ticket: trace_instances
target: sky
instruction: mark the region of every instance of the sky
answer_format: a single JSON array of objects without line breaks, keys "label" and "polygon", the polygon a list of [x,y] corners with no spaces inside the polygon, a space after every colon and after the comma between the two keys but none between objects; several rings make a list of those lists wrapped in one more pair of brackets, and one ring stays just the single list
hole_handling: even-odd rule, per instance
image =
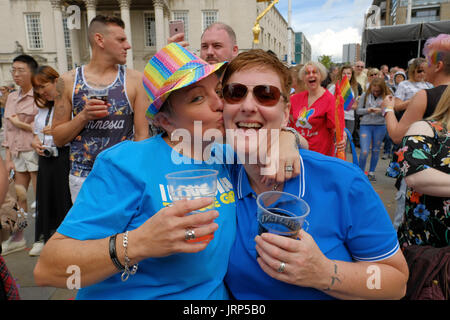
[{"label": "sky", "polygon": [[[291,0],[292,4],[291,25],[294,32],[303,32],[311,45],[312,53],[312,60],[316,60],[319,55],[328,55],[332,57],[332,61],[337,63],[342,61],[342,55],[343,45],[349,43],[361,43],[361,38],[364,21],[364,15],[372,3],[372,0]],[[288,0],[280,0],[276,6],[278,10],[288,22]]]}]

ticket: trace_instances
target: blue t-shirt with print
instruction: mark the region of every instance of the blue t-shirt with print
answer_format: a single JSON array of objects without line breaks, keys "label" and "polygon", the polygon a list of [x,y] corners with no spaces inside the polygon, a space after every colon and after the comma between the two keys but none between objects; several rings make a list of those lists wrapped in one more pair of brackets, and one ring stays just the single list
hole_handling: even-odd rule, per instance
[{"label": "blue t-shirt with print", "polygon": [[[399,249],[396,233],[382,202],[361,170],[353,164],[307,150],[301,150],[303,174],[286,182],[283,191],[299,196],[309,204],[310,212],[306,219],[305,229],[313,238],[324,255],[329,259],[345,261],[378,261],[393,256]],[[231,253],[228,271],[225,281],[235,299],[253,300],[268,299],[312,299],[317,300],[334,298],[319,290],[291,285],[272,278],[263,271],[256,260],[255,238],[258,232],[256,196],[250,185],[244,166],[232,171],[232,181],[236,191],[237,221],[237,235]]]},{"label": "blue t-shirt with print", "polygon": [[220,164],[222,160],[197,163],[175,152],[166,144],[160,135],[139,142],[125,141],[110,148],[99,155],[77,198],[76,202],[57,231],[64,235],[78,240],[101,239],[139,227],[161,209],[171,203],[167,187],[165,174],[176,171],[202,169],[218,169],[218,192],[216,196],[216,209],[220,216],[214,221],[220,226],[215,233],[214,238],[203,251],[196,253],[180,253],[161,258],[150,258],[139,262],[138,272],[123,283],[120,278],[120,272],[101,282],[79,290],[77,299],[217,299],[229,299],[223,280],[227,269],[230,250],[235,238],[236,228],[236,210],[233,190],[226,165]]}]

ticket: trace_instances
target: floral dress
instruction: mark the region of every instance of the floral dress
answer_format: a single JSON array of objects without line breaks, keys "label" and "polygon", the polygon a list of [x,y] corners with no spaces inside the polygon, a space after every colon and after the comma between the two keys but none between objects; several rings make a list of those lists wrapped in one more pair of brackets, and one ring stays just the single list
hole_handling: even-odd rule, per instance
[{"label": "floral dress", "polygon": [[[438,248],[450,245],[450,197],[439,197],[422,194],[415,191],[408,187],[406,197],[405,214],[405,218],[398,230],[399,243],[402,247],[413,244],[422,245],[430,245]],[[427,121],[434,133],[434,137],[424,136],[405,136],[398,154],[401,174],[406,177],[407,176],[419,172],[428,168],[432,168],[450,174],[450,132],[438,122],[434,121]]]}]

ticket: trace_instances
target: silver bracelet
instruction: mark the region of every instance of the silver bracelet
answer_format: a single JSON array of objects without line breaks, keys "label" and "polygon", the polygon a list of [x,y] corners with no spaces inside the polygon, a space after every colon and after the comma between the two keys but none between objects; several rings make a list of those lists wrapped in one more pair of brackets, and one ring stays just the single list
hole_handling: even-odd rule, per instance
[{"label": "silver bracelet", "polygon": [[124,282],[127,281],[130,275],[135,275],[137,271],[138,267],[138,264],[133,265],[131,271],[129,267],[130,260],[127,254],[128,240],[128,232],[127,230],[124,234],[123,238],[124,256],[124,271],[121,276],[121,280]]},{"label": "silver bracelet", "polygon": [[281,130],[283,131],[287,131],[293,133],[295,136],[296,142],[298,149],[300,149],[302,148],[300,140],[300,135],[294,128],[290,127],[282,127]]}]

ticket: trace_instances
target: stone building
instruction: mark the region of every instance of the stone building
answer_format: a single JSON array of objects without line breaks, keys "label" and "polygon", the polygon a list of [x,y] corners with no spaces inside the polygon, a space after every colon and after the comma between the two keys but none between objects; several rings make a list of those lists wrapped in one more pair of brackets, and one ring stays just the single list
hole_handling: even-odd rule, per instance
[{"label": "stone building", "polygon": [[[61,73],[89,61],[90,53],[87,36],[88,22],[98,14],[106,14],[120,16],[125,23],[125,30],[132,48],[128,53],[127,67],[141,70],[156,51],[165,45],[169,34],[169,20],[184,20],[187,40],[190,44],[190,49],[198,54],[200,46],[200,38],[203,31],[209,24],[218,21],[224,22],[232,26],[237,35],[238,46],[241,51],[254,48],[252,28],[257,16],[267,7],[268,3],[254,0],[230,0],[226,1],[212,0],[0,0],[0,84],[11,82],[12,77],[10,73],[13,58],[20,53],[30,54],[41,64],[46,64],[55,68]],[[260,21],[261,32],[258,47],[275,52],[281,60],[287,56],[288,23],[274,6]],[[292,55],[294,51],[294,36],[292,36]]]}]

